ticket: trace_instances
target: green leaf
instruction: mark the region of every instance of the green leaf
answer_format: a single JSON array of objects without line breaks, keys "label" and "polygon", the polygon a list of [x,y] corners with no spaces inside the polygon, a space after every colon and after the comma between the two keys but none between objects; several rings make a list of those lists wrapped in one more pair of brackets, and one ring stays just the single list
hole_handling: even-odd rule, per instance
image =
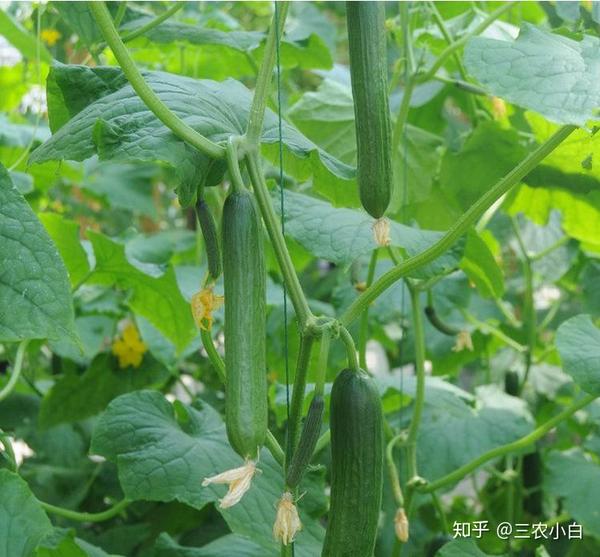
[{"label": "green leaf", "polygon": [[600,509],[596,503],[600,494],[600,469],[597,463],[586,457],[578,448],[568,453],[563,453],[552,450],[546,459],[547,472],[545,476],[545,485],[550,493],[563,499],[564,510],[579,524],[581,524],[585,532],[597,535],[600,516]]},{"label": "green leaf", "polygon": [[57,339],[65,335],[74,337],[72,301],[68,275],[55,246],[27,203],[13,185],[4,167],[0,166],[0,341],[12,342],[26,339],[43,338]]},{"label": "green leaf", "polygon": [[22,123],[15,123],[8,120],[5,115],[0,114],[0,145],[12,147],[26,147],[31,144],[36,145],[50,138],[50,131],[45,125],[40,123],[38,126]]},{"label": "green leaf", "polygon": [[[120,482],[127,498],[160,501],[177,500],[198,509],[222,496],[226,490],[223,486],[201,487],[204,478],[241,465],[241,459],[230,447],[227,441],[224,424],[218,413],[205,403],[198,402],[190,407],[177,402],[175,409],[159,392],[139,391],[116,398],[98,421],[92,437],[91,452],[102,455],[117,465]],[[262,451],[259,466],[262,472],[254,478],[252,487],[239,504],[229,509],[219,509],[233,532],[248,537],[270,552],[277,549],[271,530],[275,515],[275,505],[283,490],[281,469],[267,452]],[[322,527],[309,517],[303,516],[304,530],[298,537],[297,555],[309,557],[315,554],[315,548],[319,548],[323,535]]]},{"label": "green leaf", "polygon": [[446,397],[443,403],[439,398],[432,398],[426,394],[422,423],[419,433],[417,453],[420,473],[429,480],[440,478],[495,447],[511,442],[531,432],[533,428],[533,421],[524,402],[505,394],[493,385],[478,388],[476,405],[472,407],[459,397]]},{"label": "green leaf", "polygon": [[600,395],[600,330],[593,325],[590,315],[579,315],[569,319],[561,324],[556,333],[556,345],[560,355],[564,371],[571,376],[576,383],[585,391],[591,394]]},{"label": "green leaf", "polygon": [[127,259],[124,246],[98,233],[87,231],[94,250],[96,265],[88,282],[108,286],[115,286],[131,290],[131,296],[128,300],[128,304],[134,312],[144,317],[168,338],[181,352],[197,333],[189,305],[183,297],[177,285],[175,274],[172,267],[168,266],[161,276],[151,276],[133,266]]},{"label": "green leaf", "polygon": [[514,42],[478,37],[469,40],[465,49],[464,61],[468,71],[492,93],[522,107],[538,112],[553,122],[576,125],[582,127],[590,120],[594,119],[600,106],[600,81],[594,78],[599,61],[600,39],[585,34],[580,42],[552,33],[524,22],[518,38]]},{"label": "green leaf", "polygon": [[[195,197],[188,192],[208,177],[211,168],[206,157],[174,136],[172,132],[156,119],[133,90],[114,69],[56,65],[51,70],[49,78],[49,110],[57,112],[58,122],[51,126],[56,131],[52,138],[33,152],[30,160],[35,163],[65,159],[81,161],[98,154],[100,160],[137,161],[160,161],[175,168],[183,195],[181,201],[184,206],[192,203]],[[252,94],[239,82],[229,79],[220,83],[208,80],[200,80],[159,72],[145,72],[144,76],[149,85],[167,106],[193,128],[216,143],[232,135],[242,135],[245,131]],[[283,144],[296,160],[296,168],[291,164],[285,166],[288,172],[309,175],[313,172],[320,179],[342,178],[351,179],[355,170],[318,147],[285,121],[283,127]],[[277,114],[266,110],[262,141],[268,144],[278,144],[279,137]],[[57,124],[65,121],[67,113],[72,119],[57,130]],[[82,88],[81,97],[74,99],[73,90]]]},{"label": "green leaf", "polygon": [[67,269],[72,287],[79,285],[90,272],[90,266],[87,255],[79,239],[80,227],[75,221],[69,220],[56,213],[40,213],[38,216],[52,240],[56,245],[63,261]]},{"label": "green leaf", "polygon": [[[378,246],[375,241],[372,228],[374,221],[369,215],[362,211],[334,207],[328,203],[300,193],[285,191],[285,221],[286,233],[314,255],[340,265],[348,266],[358,257],[369,253]],[[411,256],[419,254],[441,238],[441,233],[412,228],[390,220],[390,237],[392,245],[401,247]],[[430,264],[413,273],[412,276],[427,277],[442,273],[457,266],[459,254],[462,250],[461,245],[455,245],[452,249]],[[279,195],[274,191],[273,196]]]},{"label": "green leaf", "polygon": [[44,398],[40,410],[39,421],[43,428],[66,422],[75,422],[97,414],[104,410],[113,399],[123,394],[154,385],[160,385],[168,379],[169,373],[165,367],[151,358],[146,357],[139,368],[131,368],[121,369],[116,366],[113,358],[105,353],[96,358],[82,375],[70,372],[56,382]]},{"label": "green leaf", "polygon": [[0,550],[0,557],[29,557],[41,539],[53,529],[49,520],[25,482],[16,474],[4,469],[0,469],[0,492],[2,496],[0,500],[0,539],[2,543]]},{"label": "green leaf", "polygon": [[502,271],[486,243],[477,233],[473,232],[468,234],[463,257],[460,263],[460,267],[468,277],[477,287],[483,297],[492,298],[501,298],[504,292],[504,280]]},{"label": "green leaf", "polygon": [[75,531],[59,528],[55,528],[44,537],[37,547],[34,556],[37,557],[119,557],[114,555],[110,556],[103,550],[75,537]]},{"label": "green leaf", "polygon": [[474,540],[470,539],[456,539],[445,545],[436,553],[436,557],[488,557],[488,555],[480,550]]},{"label": "green leaf", "polygon": [[280,553],[276,550],[269,553],[265,553],[265,548],[239,535],[231,534],[222,537],[202,547],[185,547],[178,544],[166,534],[161,534],[156,543],[153,550],[152,557],[230,557],[234,555],[237,557],[277,557]]},{"label": "green leaf", "polygon": [[16,48],[20,51],[23,56],[31,61],[37,60],[38,56],[41,61],[48,63],[52,62],[52,57],[43,43],[39,41],[26,30],[16,21],[10,15],[4,8],[0,12],[0,35],[2,35]]}]

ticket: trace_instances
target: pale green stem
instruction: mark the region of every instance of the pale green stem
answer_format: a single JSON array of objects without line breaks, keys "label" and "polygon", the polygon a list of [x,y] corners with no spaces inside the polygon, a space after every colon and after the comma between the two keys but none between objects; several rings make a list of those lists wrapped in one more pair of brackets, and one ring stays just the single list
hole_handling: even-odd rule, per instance
[{"label": "pale green stem", "polygon": [[569,136],[577,127],[568,125],[562,127],[552,136],[529,155],[518,165],[479,198],[456,222],[444,235],[439,241],[419,254],[405,260],[383,275],[355,300],[342,316],[340,320],[343,325],[347,326],[355,320],[362,312],[370,304],[388,288],[401,278],[436,259],[451,247],[499,197],[511,189]]},{"label": "pale green stem", "polygon": [[249,145],[256,146],[259,144],[262,131],[266,102],[276,60],[276,52],[278,41],[282,35],[289,6],[289,1],[278,3],[278,11],[274,14],[267,38],[264,53],[264,57],[258,73],[257,81],[252,104],[250,110],[246,135]]},{"label": "pale green stem", "polygon": [[483,332],[494,336],[515,350],[521,353],[526,353],[528,349],[527,347],[519,343],[507,335],[502,331],[496,327],[488,323],[481,321],[468,311],[465,309],[461,309],[461,312],[464,318]]},{"label": "pale green stem", "polygon": [[357,356],[357,352],[355,344],[353,338],[345,327],[340,327],[340,339],[344,342],[346,349],[348,361],[349,368],[355,371],[360,371],[360,366],[359,361]]},{"label": "pale green stem", "polygon": [[288,428],[289,444],[289,450],[293,453],[297,445],[300,434],[300,427],[304,402],[307,376],[314,340],[313,336],[301,336],[294,380],[290,410],[290,418]]},{"label": "pale green stem", "polygon": [[[369,308],[366,308],[361,317],[361,321],[359,335],[359,351],[360,365],[363,369],[367,370],[366,355],[366,349],[369,332]],[[366,286],[368,287],[373,283],[378,253],[378,249],[374,249],[372,253],[369,265]]]},{"label": "pale green stem", "polygon": [[123,43],[131,41],[156,27],[162,23],[184,7],[185,2],[176,2],[171,7],[161,14],[157,16],[146,24],[137,29],[123,35],[122,39]]},{"label": "pale green stem", "polygon": [[162,123],[174,132],[180,138],[211,158],[223,158],[226,150],[221,146],[209,140],[189,126],[165,105],[145,81],[114,26],[111,16],[104,2],[98,1],[91,1],[88,5],[108,45],[112,50],[123,72],[135,91],[144,103]]},{"label": "pale green stem", "polygon": [[247,166],[257,202],[283,276],[299,322],[301,334],[312,315],[287,248],[280,224],[273,208],[267,186],[260,167],[260,161],[257,153],[249,153],[246,157]]},{"label": "pale green stem", "polygon": [[399,508],[404,507],[404,498],[397,469],[394,458],[394,449],[399,440],[404,439],[404,435],[400,434],[392,438],[390,442],[387,444],[386,451],[386,461],[390,483],[391,484],[392,492],[396,504]]},{"label": "pale green stem", "polygon": [[8,382],[0,392],[0,402],[6,398],[11,394],[19,379],[22,372],[24,356],[29,340],[22,340],[17,349],[14,366],[10,375]]},{"label": "pale green stem", "polygon": [[487,462],[505,455],[523,450],[540,439],[560,423],[574,414],[574,413],[593,402],[597,397],[596,395],[585,395],[584,397],[573,403],[560,413],[543,424],[527,435],[513,442],[494,448],[452,472],[441,478],[418,489],[423,492],[430,493],[457,482]]},{"label": "pale green stem", "polygon": [[568,236],[562,236],[558,241],[551,245],[541,251],[528,256],[532,262],[537,261],[545,257],[557,249],[565,245],[572,239]]},{"label": "pale green stem", "polygon": [[130,500],[124,499],[108,509],[104,511],[96,513],[80,512],[60,507],[41,501],[38,502],[46,512],[60,516],[67,519],[79,522],[91,522],[93,523],[106,521],[120,514],[131,502]]}]

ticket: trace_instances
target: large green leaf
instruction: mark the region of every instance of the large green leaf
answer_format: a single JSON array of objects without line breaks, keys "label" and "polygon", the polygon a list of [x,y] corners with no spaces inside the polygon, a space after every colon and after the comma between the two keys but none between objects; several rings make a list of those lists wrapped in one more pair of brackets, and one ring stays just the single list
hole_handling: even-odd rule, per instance
[{"label": "large green leaf", "polygon": [[480,81],[492,93],[522,107],[538,112],[550,120],[558,123],[585,126],[587,121],[594,119],[600,106],[600,80],[596,79],[600,58],[600,39],[585,34],[581,41],[554,34],[525,22],[518,37],[514,42],[479,37],[473,38],[467,43],[464,60],[468,71]]},{"label": "large green leaf", "polygon": [[[178,500],[196,508],[201,508],[223,494],[224,487],[202,487],[202,480],[206,477],[240,465],[242,459],[229,447],[222,418],[207,404],[199,402],[189,408],[178,402],[173,407],[159,392],[140,391],[116,398],[99,420],[93,434],[91,450],[117,464],[120,481],[127,498],[160,501]],[[238,504],[231,508],[220,510],[233,532],[248,537],[270,552],[278,548],[273,540],[271,530],[275,515],[275,505],[283,490],[282,471],[267,452],[263,450],[259,465],[262,473],[256,476],[251,489]],[[304,530],[298,537],[297,555],[313,556],[323,536],[322,528],[307,516],[303,516]]]},{"label": "large green leaf", "polygon": [[[341,265],[349,265],[358,257],[369,253],[377,247],[372,228],[374,221],[369,215],[362,211],[334,207],[328,203],[300,193],[285,191],[285,223],[286,233],[314,255]],[[441,233],[412,228],[390,220],[390,237],[392,245],[404,248],[410,257],[423,251],[440,239]],[[458,244],[428,265],[414,272],[413,276],[426,277],[445,272],[457,266],[462,249],[462,245]]]},{"label": "large green leaf", "polygon": [[[150,112],[130,86],[124,83],[120,72],[114,69],[56,65],[51,70],[48,89],[51,126],[55,133],[52,138],[33,152],[30,161],[38,163],[50,160],[85,160],[96,154],[103,160],[162,161],[175,169],[180,181],[180,199],[185,206],[193,201],[198,183],[207,178],[211,169],[206,157],[179,139]],[[240,83],[231,79],[220,83],[208,80],[198,80],[161,72],[146,72],[144,75],[149,85],[169,108],[190,126],[215,142],[225,141],[230,135],[242,135],[245,131],[252,94]],[[306,174],[313,172],[322,179],[334,177],[348,179],[353,177],[355,170],[321,149],[290,125],[283,122],[283,142],[287,151],[303,162],[298,172]],[[277,116],[267,109],[264,123],[262,141],[268,144],[278,144],[279,137]],[[294,170],[291,164],[285,166],[289,173]],[[72,92],[80,89],[82,94],[76,97]]]},{"label": "large green leaf", "polygon": [[591,394],[600,395],[600,330],[593,324],[589,315],[579,315],[569,319],[559,326],[556,336],[556,345],[560,355],[564,369],[582,389]]},{"label": "large green leaf", "polygon": [[67,272],[53,243],[26,201],[13,185],[4,167],[0,165],[0,341],[10,342],[36,338],[59,338],[65,335],[73,336],[73,312],[70,286]]},{"label": "large green leaf", "polygon": [[460,266],[470,280],[474,282],[482,296],[494,298],[501,298],[504,292],[504,280],[502,272],[499,266],[485,241],[475,232],[468,233],[463,259],[461,259]]},{"label": "large green leaf", "polygon": [[238,535],[232,534],[224,536],[202,547],[185,547],[178,544],[166,534],[162,534],[158,539],[153,550],[152,557],[230,557],[234,555],[237,557],[276,557],[281,554],[275,550],[271,552],[267,552],[264,547],[256,544],[250,540]]},{"label": "large green leaf", "polygon": [[568,453],[563,453],[556,451],[551,452],[546,460],[547,473],[545,477],[545,485],[552,494],[563,499],[564,510],[583,527],[585,532],[597,536],[598,532],[598,524],[600,520],[600,509],[596,503],[600,495],[600,469],[597,463],[588,458],[578,449]]},{"label": "large green leaf", "polygon": [[132,291],[128,303],[133,311],[144,317],[168,338],[181,352],[196,335],[196,329],[189,306],[179,290],[173,268],[169,265],[161,276],[155,276],[155,267],[148,268],[154,275],[148,274],[133,266],[127,259],[124,246],[101,234],[89,231],[88,235],[94,250],[96,264],[88,282],[108,286],[116,286]]},{"label": "large green leaf", "polygon": [[46,535],[37,547],[35,552],[31,557],[120,557],[115,555],[110,556],[103,550],[75,537],[75,531],[56,528]]},{"label": "large green leaf", "polygon": [[43,537],[53,529],[49,520],[25,482],[16,474],[4,469],[0,469],[0,524],[0,557],[29,557]]},{"label": "large green leaf", "polygon": [[489,555],[480,550],[475,541],[471,539],[456,539],[442,547],[435,555],[437,557],[487,557]]},{"label": "large green leaf", "polygon": [[79,238],[80,230],[79,224],[74,221],[65,218],[59,214],[47,212],[39,214],[39,218],[57,247],[67,269],[71,283],[73,287],[80,284],[90,271],[90,266],[86,252],[81,243]]},{"label": "large green leaf", "polygon": [[51,390],[47,393],[42,402],[39,418],[40,425],[47,427],[65,422],[74,422],[97,414],[106,408],[110,401],[120,395],[156,384],[162,384],[169,376],[168,370],[163,366],[151,358],[146,357],[139,368],[131,368],[121,369],[116,367],[110,356],[104,354],[97,357],[86,371],[81,375],[72,372],[67,374],[55,383]]}]

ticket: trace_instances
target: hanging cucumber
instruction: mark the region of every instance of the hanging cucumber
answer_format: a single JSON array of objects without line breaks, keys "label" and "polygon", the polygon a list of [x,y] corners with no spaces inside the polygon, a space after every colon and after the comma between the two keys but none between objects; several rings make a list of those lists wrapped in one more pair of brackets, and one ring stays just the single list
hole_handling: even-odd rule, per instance
[{"label": "hanging cucumber", "polygon": [[289,465],[286,477],[286,485],[291,489],[297,487],[307,466],[310,462],[317,442],[319,437],[324,410],[324,398],[316,393],[311,402],[297,448],[296,449]]},{"label": "hanging cucumber", "polygon": [[246,189],[236,188],[227,198],[223,208],[222,232],[224,289],[225,301],[225,320],[226,418],[227,435],[232,446],[243,458],[255,460],[266,436],[268,423],[266,361],[266,280],[262,236],[258,212],[252,195]]},{"label": "hanging cucumber", "polygon": [[216,226],[214,219],[207,204],[204,199],[199,199],[196,204],[196,214],[204,240],[209,273],[213,280],[218,280],[222,270],[220,250]]},{"label": "hanging cucumber", "polygon": [[330,411],[331,443],[331,500],[329,516],[322,557],[371,557],[374,550],[382,495],[383,461],[384,456],[382,407],[377,388],[365,372],[348,370],[341,371],[334,382],[331,394]]},{"label": "hanging cucumber", "polygon": [[385,3],[372,1],[349,1],[346,5],[351,81],[354,101],[355,123],[357,142],[357,168],[360,199],[365,210],[375,218],[381,218],[389,205],[393,178],[391,158],[391,129],[388,98],[387,63],[385,23]]}]

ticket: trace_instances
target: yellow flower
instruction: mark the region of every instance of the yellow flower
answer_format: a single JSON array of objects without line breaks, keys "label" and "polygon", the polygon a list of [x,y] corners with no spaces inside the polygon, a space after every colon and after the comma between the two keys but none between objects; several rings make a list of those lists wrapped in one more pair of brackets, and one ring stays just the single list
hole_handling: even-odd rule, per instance
[{"label": "yellow flower", "polygon": [[61,37],[61,33],[55,29],[43,29],[40,34],[41,39],[49,46],[54,46]]},{"label": "yellow flower", "polygon": [[125,368],[131,366],[136,368],[140,366],[144,354],[147,350],[145,343],[140,339],[139,334],[135,326],[130,322],[122,332],[122,336],[114,340],[112,347],[112,353],[119,358],[119,368]]},{"label": "yellow flower", "polygon": [[257,471],[256,464],[253,460],[247,460],[243,466],[237,468],[231,469],[211,477],[205,478],[202,483],[203,488],[213,484],[228,484],[228,492],[223,498],[219,500],[219,506],[224,509],[231,507],[238,503],[246,492],[250,489],[252,480]]},{"label": "yellow flower", "polygon": [[507,115],[507,109],[505,101],[498,97],[493,96],[491,100],[492,104],[492,113],[495,120],[500,120],[504,119]]},{"label": "yellow flower", "polygon": [[204,330],[211,330],[213,318],[212,313],[224,303],[224,296],[218,296],[213,293],[212,287],[207,287],[192,296],[191,305],[192,314],[197,326]]},{"label": "yellow flower", "polygon": [[303,528],[299,516],[298,511],[294,503],[292,493],[286,490],[283,494],[278,504],[276,516],[276,520],[273,527],[273,535],[275,539],[287,546],[294,541],[295,535]]}]

